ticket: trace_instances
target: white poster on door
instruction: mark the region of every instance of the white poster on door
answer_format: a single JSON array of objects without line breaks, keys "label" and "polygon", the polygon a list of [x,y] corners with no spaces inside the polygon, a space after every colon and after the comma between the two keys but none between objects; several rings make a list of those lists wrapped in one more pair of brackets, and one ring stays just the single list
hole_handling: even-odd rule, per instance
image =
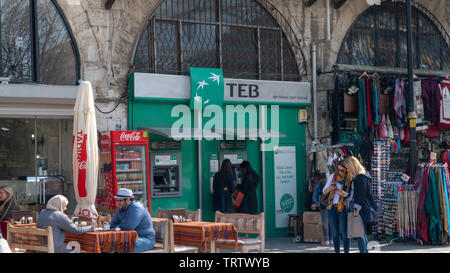
[{"label": "white poster on door", "polygon": [[297,214],[297,202],[296,155],[296,151],[295,146],[284,146],[282,147],[276,147],[274,151],[274,160],[275,182],[275,210],[276,228],[285,228],[288,224],[288,214]]}]

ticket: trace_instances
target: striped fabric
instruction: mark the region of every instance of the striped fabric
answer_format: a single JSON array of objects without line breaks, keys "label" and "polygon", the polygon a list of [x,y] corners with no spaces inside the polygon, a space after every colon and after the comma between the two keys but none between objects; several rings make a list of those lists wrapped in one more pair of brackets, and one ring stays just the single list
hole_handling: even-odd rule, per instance
[{"label": "striped fabric", "polygon": [[220,239],[224,239],[233,240],[235,245],[235,249],[238,249],[237,238],[237,231],[233,224],[229,223],[198,222],[187,222],[183,223],[173,223],[174,240],[175,244],[193,246],[198,247],[202,252],[206,252],[207,246],[207,241],[210,241]]},{"label": "striped fabric", "polygon": [[100,231],[98,232],[88,232],[84,234],[80,235],[75,235],[70,233],[66,233],[65,240],[66,244],[71,241],[76,241],[80,243],[81,250],[83,250],[89,253],[113,252],[126,253],[133,253],[134,249],[138,236],[136,231]]}]

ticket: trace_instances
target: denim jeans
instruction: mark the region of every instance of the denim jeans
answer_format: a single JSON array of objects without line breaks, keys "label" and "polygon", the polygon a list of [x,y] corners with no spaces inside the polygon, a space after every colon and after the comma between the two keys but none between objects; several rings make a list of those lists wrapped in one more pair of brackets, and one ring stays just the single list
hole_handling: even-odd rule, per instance
[{"label": "denim jeans", "polygon": [[330,221],[333,238],[333,242],[335,253],[340,253],[340,234],[342,234],[344,245],[344,252],[349,254],[350,244],[350,240],[347,235],[347,210],[345,207],[342,212],[338,212],[337,207],[332,206],[331,210],[329,210],[328,215],[329,221]]},{"label": "denim jeans", "polygon": [[365,232],[363,229],[363,237],[357,238],[358,246],[360,253],[368,253],[368,249],[367,248],[368,244],[368,240]]},{"label": "denim jeans", "polygon": [[328,210],[325,208],[321,209],[320,210],[320,214],[322,222],[322,228],[324,239],[324,241],[330,241],[332,240],[332,236],[330,223],[328,219]]},{"label": "denim jeans", "polygon": [[138,253],[149,250],[153,249],[155,242],[154,238],[153,240],[149,238],[141,237],[136,241],[134,253]]}]

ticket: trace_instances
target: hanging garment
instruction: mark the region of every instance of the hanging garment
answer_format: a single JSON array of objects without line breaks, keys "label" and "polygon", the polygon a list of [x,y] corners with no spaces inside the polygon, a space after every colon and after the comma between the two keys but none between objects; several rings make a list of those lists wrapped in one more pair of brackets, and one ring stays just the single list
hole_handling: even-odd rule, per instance
[{"label": "hanging garment", "polygon": [[373,112],[372,105],[371,86],[369,78],[366,78],[366,83],[365,87],[366,91],[366,95],[367,103],[366,108],[368,124],[368,127],[371,128],[373,127],[372,110]]},{"label": "hanging garment", "polygon": [[358,132],[361,136],[364,133],[368,126],[367,123],[367,119],[366,102],[367,104],[366,97],[366,93],[365,80],[362,78],[358,80],[360,90],[358,93]]},{"label": "hanging garment", "polygon": [[447,184],[445,174],[445,169],[447,169],[447,165],[443,165],[445,166],[440,168],[442,179],[443,202],[443,206],[445,207],[444,211],[443,228],[444,234],[443,239],[443,243],[444,243],[448,240],[449,234],[449,217],[450,217],[449,213],[450,211],[448,199]]},{"label": "hanging garment", "polygon": [[396,82],[394,97],[393,106],[395,114],[394,124],[399,127],[402,128],[406,125],[406,97],[404,85],[405,85],[404,81],[401,79],[397,79]]},{"label": "hanging garment", "polygon": [[392,126],[390,119],[389,114],[386,114],[386,124],[388,132],[388,137],[390,138],[394,138],[394,134]]},{"label": "hanging garment", "polygon": [[380,123],[379,113],[380,111],[379,100],[380,96],[379,85],[379,78],[375,76],[373,76],[372,79],[372,83],[373,103],[373,120],[376,125]]},{"label": "hanging garment", "polygon": [[422,87],[421,80],[415,77],[413,85],[414,89],[413,88],[414,94],[414,99],[415,97],[414,104],[414,109],[417,116],[416,119],[416,130],[419,131],[425,130],[428,128],[427,123],[424,112],[424,107],[422,97]]},{"label": "hanging garment", "polygon": [[448,165],[444,164],[444,166],[446,167],[442,168],[444,180],[444,188],[446,201],[447,211],[447,232],[449,235],[450,231],[450,205],[449,196],[450,192],[448,189],[450,180],[449,182],[449,180]]},{"label": "hanging garment", "polygon": [[386,119],[384,114],[383,113],[381,122],[380,127],[380,138],[387,138],[389,136],[388,133],[387,127],[386,124]]},{"label": "hanging garment", "polygon": [[423,178],[420,189],[419,195],[418,218],[417,229],[419,238],[425,243],[429,242],[429,216],[425,211],[424,207],[426,198],[426,194],[428,189],[428,185],[430,173],[430,169],[428,165],[424,170],[423,173]]},{"label": "hanging garment", "polygon": [[441,241],[442,228],[440,220],[439,202],[436,197],[438,196],[436,182],[436,177],[434,167],[430,167],[430,177],[429,184],[426,195],[425,199],[424,208],[425,212],[429,214],[430,218],[429,227],[428,234],[429,232],[430,241],[434,244],[439,244]]},{"label": "hanging garment", "polygon": [[441,167],[437,166],[436,165],[435,172],[436,176],[437,196],[434,197],[438,199],[440,216],[441,234],[441,244],[444,240],[446,241],[449,235],[445,233],[445,231],[444,227],[446,223],[445,223],[444,219],[446,219],[446,210],[444,193],[443,188],[442,178]]},{"label": "hanging garment", "polygon": [[450,128],[450,80],[443,80],[439,85],[441,97],[442,97],[440,107],[440,127]]},{"label": "hanging garment", "polygon": [[438,83],[434,80],[430,79],[425,79],[427,80],[422,80],[422,99],[424,106],[425,117],[428,121],[429,125],[439,125],[440,119],[440,108],[441,94]]}]

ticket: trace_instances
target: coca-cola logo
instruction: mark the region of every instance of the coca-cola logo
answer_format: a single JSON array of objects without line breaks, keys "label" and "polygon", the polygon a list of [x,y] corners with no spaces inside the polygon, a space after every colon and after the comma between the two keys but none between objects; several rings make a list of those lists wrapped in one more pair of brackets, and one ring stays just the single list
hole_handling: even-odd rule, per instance
[{"label": "coca-cola logo", "polygon": [[110,139],[108,135],[102,135],[101,140],[101,145],[104,150],[108,150],[110,147],[109,148],[110,143]]},{"label": "coca-cola logo", "polygon": [[120,136],[120,141],[137,141],[141,140],[141,134],[138,132],[134,132],[130,133],[122,132]]},{"label": "coca-cola logo", "polygon": [[83,170],[87,169],[87,165],[86,161],[81,161],[83,162],[79,162],[78,167],[79,170]]}]

